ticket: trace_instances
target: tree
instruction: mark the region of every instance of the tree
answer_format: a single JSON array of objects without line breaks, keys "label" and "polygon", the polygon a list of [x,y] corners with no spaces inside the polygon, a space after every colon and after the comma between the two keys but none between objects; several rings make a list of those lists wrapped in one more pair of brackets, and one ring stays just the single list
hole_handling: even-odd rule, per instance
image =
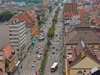
[{"label": "tree", "polygon": [[5,69],[9,67],[9,62],[6,58],[5,63]]},{"label": "tree", "polygon": [[40,16],[38,14],[37,16],[38,22],[40,20]]},{"label": "tree", "polygon": [[14,14],[9,11],[5,11],[1,13],[0,16],[0,22],[8,21],[10,18],[11,20],[11,18],[13,15]]},{"label": "tree", "polygon": [[52,10],[52,6],[49,7],[49,12],[53,11]]}]

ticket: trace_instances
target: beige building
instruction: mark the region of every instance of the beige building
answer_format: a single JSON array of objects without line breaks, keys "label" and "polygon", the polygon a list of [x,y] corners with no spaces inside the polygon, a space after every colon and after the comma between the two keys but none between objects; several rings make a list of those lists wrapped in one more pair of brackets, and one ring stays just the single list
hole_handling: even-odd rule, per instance
[{"label": "beige building", "polygon": [[96,66],[100,67],[100,60],[98,54],[99,56],[100,52],[96,50],[92,50],[92,48],[90,48],[88,44],[86,44],[82,41],[75,47],[74,48],[72,51],[71,53],[71,51],[67,51],[67,56],[66,57],[68,64],[65,66],[68,67],[68,74],[71,75],[79,75],[81,71],[81,74],[89,74],[91,69],[95,67]]},{"label": "beige building", "polygon": [[7,73],[12,73],[14,68],[17,63],[18,59],[18,51],[11,46],[12,45],[8,45],[3,49],[4,53],[5,57],[6,55],[6,61],[10,62],[9,63],[9,66],[7,67],[6,68]]}]

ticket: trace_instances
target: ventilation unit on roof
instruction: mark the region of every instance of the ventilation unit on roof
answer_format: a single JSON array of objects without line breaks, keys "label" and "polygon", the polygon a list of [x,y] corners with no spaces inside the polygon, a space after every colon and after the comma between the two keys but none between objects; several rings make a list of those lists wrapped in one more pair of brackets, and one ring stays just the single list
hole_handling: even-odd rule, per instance
[{"label": "ventilation unit on roof", "polygon": [[81,41],[81,42],[83,49],[85,46],[85,45],[83,41]]}]

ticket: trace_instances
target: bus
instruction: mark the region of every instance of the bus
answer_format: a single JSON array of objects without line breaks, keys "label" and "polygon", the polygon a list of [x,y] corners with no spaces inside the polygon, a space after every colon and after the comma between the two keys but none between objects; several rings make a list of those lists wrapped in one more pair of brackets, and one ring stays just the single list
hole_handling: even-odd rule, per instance
[{"label": "bus", "polygon": [[51,72],[55,72],[58,67],[58,62],[54,62],[54,63],[51,67]]}]

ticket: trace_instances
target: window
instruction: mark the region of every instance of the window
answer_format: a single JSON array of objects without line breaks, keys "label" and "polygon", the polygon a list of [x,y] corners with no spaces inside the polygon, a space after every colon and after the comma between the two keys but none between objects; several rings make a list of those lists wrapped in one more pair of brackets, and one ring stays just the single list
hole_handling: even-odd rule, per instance
[{"label": "window", "polygon": [[97,47],[100,48],[100,46]]},{"label": "window", "polygon": [[71,49],[73,49],[73,46],[71,46]]},{"label": "window", "polygon": [[94,46],[91,47],[94,48]]}]

